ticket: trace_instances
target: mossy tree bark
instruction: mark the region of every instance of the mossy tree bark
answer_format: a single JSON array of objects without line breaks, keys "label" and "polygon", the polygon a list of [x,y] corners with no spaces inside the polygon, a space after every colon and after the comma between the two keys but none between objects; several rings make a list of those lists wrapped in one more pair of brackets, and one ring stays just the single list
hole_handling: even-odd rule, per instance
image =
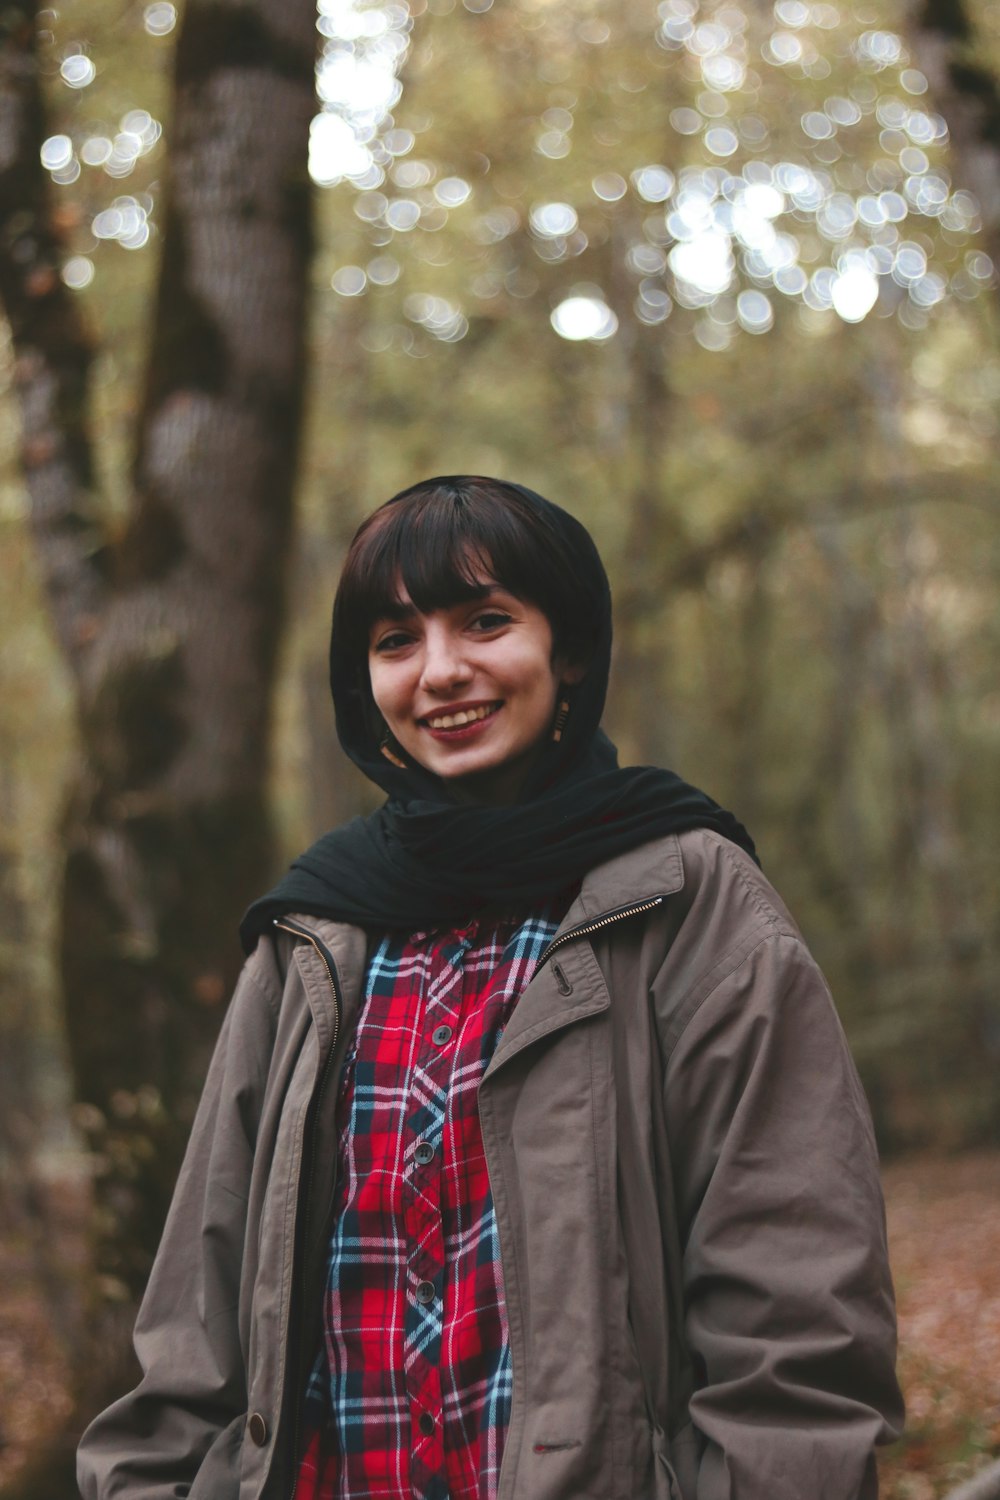
[{"label": "mossy tree bark", "polygon": [[[36,63],[35,0],[10,0],[0,21],[0,292],[13,334],[31,520],[55,628],[76,684],[81,760],[66,817],[61,951],[70,1057],[79,1118],[94,1151],[93,1289],[89,1333],[77,1377],[80,1422],[129,1377],[127,1335],[156,1243],[209,1054],[239,959],[235,925],[270,865],[265,778],[275,663],[282,620],[305,365],[305,320],[311,237],[306,141],[314,106],[315,10],[302,0],[188,0],[178,44],[160,273],[145,391],[137,423],[131,514],[119,536],[105,529],[93,489],[87,393],[93,346],[72,296],[60,280],[39,149],[45,124]],[[73,1493],[70,1432],[15,1490],[53,1500]]]}]

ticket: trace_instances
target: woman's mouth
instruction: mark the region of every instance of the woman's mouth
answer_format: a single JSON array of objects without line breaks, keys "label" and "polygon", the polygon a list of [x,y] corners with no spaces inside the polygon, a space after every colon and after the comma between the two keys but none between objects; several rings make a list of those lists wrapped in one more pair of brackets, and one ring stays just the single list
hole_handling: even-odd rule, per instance
[{"label": "woman's mouth", "polygon": [[491,703],[478,705],[467,708],[426,716],[420,722],[434,734],[455,738],[463,731],[467,734],[476,730],[502,707],[502,701],[498,700]]}]

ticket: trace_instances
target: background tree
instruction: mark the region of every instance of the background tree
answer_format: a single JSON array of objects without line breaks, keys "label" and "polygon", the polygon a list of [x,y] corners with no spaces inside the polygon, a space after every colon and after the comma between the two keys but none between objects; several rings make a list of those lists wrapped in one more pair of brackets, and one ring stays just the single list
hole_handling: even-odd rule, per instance
[{"label": "background tree", "polygon": [[[233,937],[238,916],[272,867],[266,788],[275,663],[283,611],[305,368],[305,295],[311,243],[306,148],[313,103],[315,21],[311,7],[264,0],[230,9],[190,0],[177,43],[169,167],[160,210],[163,246],[146,375],[136,414],[127,512],[109,517],[97,492],[89,395],[94,349],[74,297],[60,275],[61,254],[43,162],[64,147],[46,128],[34,5],[27,0],[4,10],[0,160],[0,290],[12,333],[32,531],[58,640],[73,677],[80,763],[62,828],[67,854],[61,902],[60,961],[77,1117],[95,1153],[92,1305],[77,1352],[78,1421],[121,1385],[127,1339],[238,955]],[[38,1470],[23,1477],[18,1494],[72,1494],[71,1454],[54,1441]],[[146,212],[119,202],[119,237],[142,235]]]},{"label": "background tree", "polygon": [[976,194],[981,206],[986,240],[995,261],[1000,255],[1000,30],[993,7],[972,7],[963,0],[913,0],[909,30],[917,58],[929,78],[938,106],[948,120],[956,168],[964,184]]}]

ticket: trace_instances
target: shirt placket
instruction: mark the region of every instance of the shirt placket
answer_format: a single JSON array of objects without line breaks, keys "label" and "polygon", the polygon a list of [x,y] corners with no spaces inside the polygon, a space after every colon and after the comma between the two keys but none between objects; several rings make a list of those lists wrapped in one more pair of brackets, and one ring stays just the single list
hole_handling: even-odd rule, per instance
[{"label": "shirt placket", "polygon": [[416,1062],[412,1072],[404,1154],[403,1208],[407,1247],[405,1377],[411,1424],[411,1480],[414,1496],[422,1500],[447,1500],[448,1492],[444,1446],[444,1413],[440,1364],[444,1298],[445,1247],[442,1212],[442,1144],[449,1089],[457,1061],[464,999],[465,956],[471,944],[471,934],[463,931],[433,943]]}]

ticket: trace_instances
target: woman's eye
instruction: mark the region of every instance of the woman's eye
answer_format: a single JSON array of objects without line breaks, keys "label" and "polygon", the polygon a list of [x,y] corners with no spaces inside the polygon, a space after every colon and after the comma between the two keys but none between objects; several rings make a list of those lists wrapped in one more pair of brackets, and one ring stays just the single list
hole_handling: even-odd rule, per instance
[{"label": "woman's eye", "polygon": [[473,624],[475,629],[486,632],[501,628],[511,622],[512,616],[505,612],[497,610],[491,610],[479,615],[474,619]]},{"label": "woman's eye", "polygon": [[374,646],[375,653],[389,652],[403,648],[409,643],[410,638],[405,632],[392,632],[377,640]]}]

